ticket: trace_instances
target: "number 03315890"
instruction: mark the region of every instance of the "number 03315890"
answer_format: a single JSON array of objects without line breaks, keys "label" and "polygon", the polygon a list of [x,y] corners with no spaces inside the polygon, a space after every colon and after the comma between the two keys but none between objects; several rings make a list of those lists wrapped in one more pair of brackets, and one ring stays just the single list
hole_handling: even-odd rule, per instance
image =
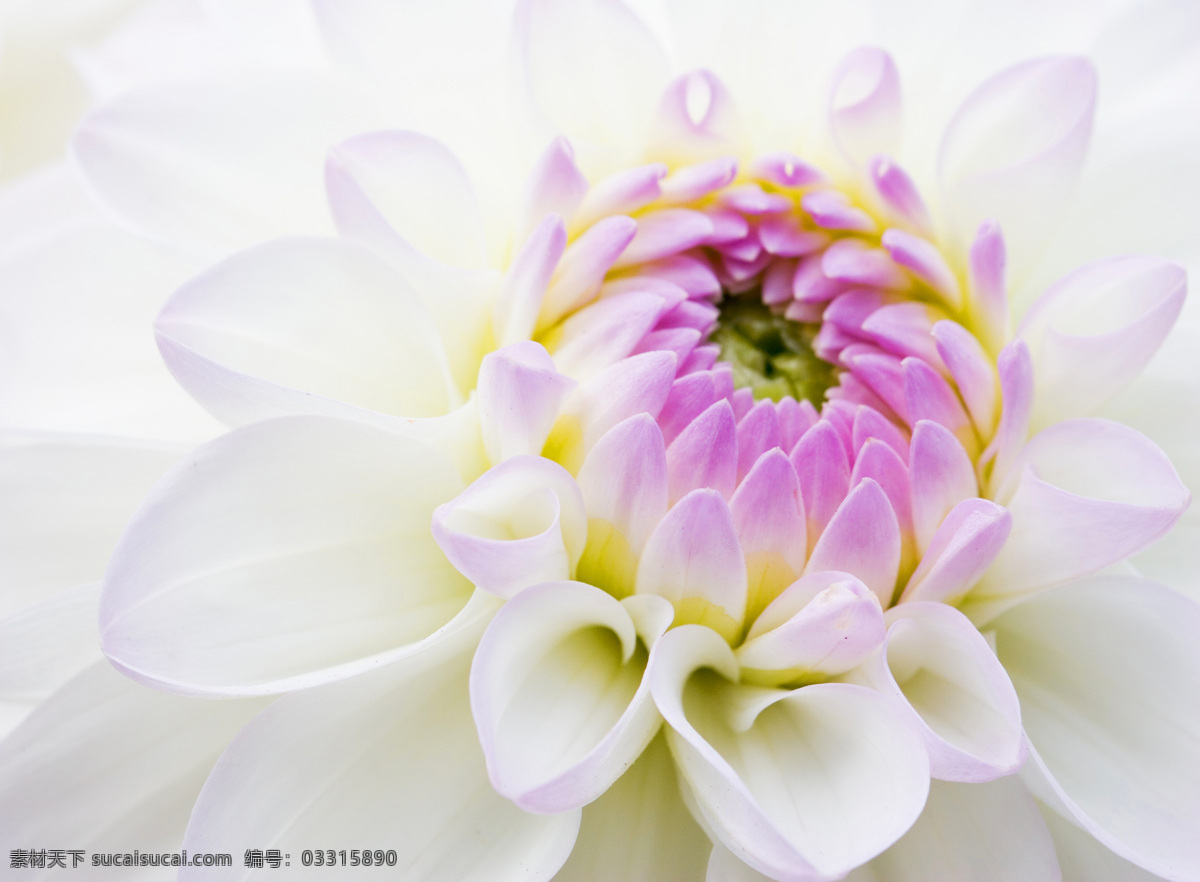
[{"label": "number 03315890", "polygon": [[340,850],[328,849],[309,850],[301,851],[301,863],[305,866],[396,866],[398,853],[394,850],[366,849]]}]

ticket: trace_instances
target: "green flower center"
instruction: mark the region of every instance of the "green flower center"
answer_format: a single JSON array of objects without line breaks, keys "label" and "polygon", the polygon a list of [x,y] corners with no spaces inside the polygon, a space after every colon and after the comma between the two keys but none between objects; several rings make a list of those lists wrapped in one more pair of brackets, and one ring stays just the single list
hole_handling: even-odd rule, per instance
[{"label": "green flower center", "polygon": [[827,390],[838,383],[836,367],[816,356],[812,343],[821,326],[817,323],[799,323],[774,313],[761,301],[759,291],[736,295],[726,295],[718,305],[720,311],[715,329],[709,339],[721,347],[720,359],[732,366],[735,388],[751,388],[755,398],[778,401],[785,396],[808,400],[819,409]]}]

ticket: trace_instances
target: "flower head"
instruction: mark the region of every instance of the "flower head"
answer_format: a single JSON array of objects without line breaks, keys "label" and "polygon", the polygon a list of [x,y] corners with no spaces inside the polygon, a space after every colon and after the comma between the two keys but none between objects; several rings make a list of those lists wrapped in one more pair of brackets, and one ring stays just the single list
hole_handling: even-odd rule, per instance
[{"label": "flower head", "polygon": [[[874,45],[849,50],[828,73],[822,137],[801,138],[749,77],[699,66],[672,78],[654,35],[623,5],[529,0],[515,12],[522,123],[515,131],[446,119],[435,101],[413,105],[440,135],[364,124],[333,82],[305,92],[332,119],[312,143],[351,126],[320,166],[338,238],[279,238],[226,257],[173,293],[154,325],[160,350],[176,381],[234,431],[191,453],[148,497],[112,556],[100,605],[102,648],[128,676],[171,693],[243,698],[185,753],[195,764],[266,696],[286,693],[242,729],[209,776],[187,828],[188,849],[207,852],[288,837],[386,836],[410,876],[438,878],[692,878],[838,879],[859,872],[950,878],[986,852],[997,871],[1048,879],[1076,860],[1120,861],[1081,842],[1073,822],[1123,858],[1172,880],[1200,871],[1185,825],[1194,821],[1199,724],[1175,700],[1200,694],[1200,659],[1189,637],[1200,608],[1165,587],[1114,568],[1167,534],[1191,498],[1167,456],[1139,431],[1100,415],[1149,362],[1184,307],[1184,270],[1157,257],[1114,257],[1083,265],[1029,299],[1046,239],[1075,183],[1094,123],[1096,70],[1079,56],[1044,56],[1000,71],[968,94],[941,139],[934,190],[900,157],[901,75],[894,57]],[[102,107],[83,125],[74,148],[81,167],[114,210],[202,250],[254,238],[264,200],[238,189],[149,200],[167,143],[208,155],[210,119],[228,114],[224,82],[169,108],[150,89]],[[326,37],[359,61],[381,61],[360,13],[321,6]],[[510,160],[528,140],[541,146],[526,170]],[[994,815],[1022,847],[989,838]],[[267,89],[283,104],[302,76]],[[462,76],[492,101],[495,81]],[[364,6],[383,34],[390,14]],[[1136,812],[1114,794],[1142,793]]]}]

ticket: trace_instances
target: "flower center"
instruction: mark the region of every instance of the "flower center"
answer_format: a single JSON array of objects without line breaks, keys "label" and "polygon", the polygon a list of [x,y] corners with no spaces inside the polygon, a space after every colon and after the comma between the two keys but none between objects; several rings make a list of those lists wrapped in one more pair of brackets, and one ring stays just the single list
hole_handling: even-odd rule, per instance
[{"label": "flower center", "polygon": [[[967,278],[944,258],[929,233],[928,215],[909,179],[892,163],[879,164],[875,192],[851,198],[798,158],[764,157],[742,170],[732,158],[680,167],[664,177],[660,166],[634,169],[595,185],[592,200],[608,209],[575,229],[547,300],[572,306],[543,314],[541,340],[560,369],[581,384],[541,451],[580,478],[586,496],[609,501],[589,506],[586,538],[574,576],[619,598],[650,592],[672,599],[678,624],[703,623],[737,647],[757,640],[767,625],[806,607],[817,631],[862,614],[872,622],[929,576],[918,566],[951,508],[979,492],[975,464],[995,428],[998,411],[994,360],[975,335],[980,322],[965,297]],[[928,498],[913,487],[914,473],[934,463],[953,473],[957,497]],[[762,682],[813,675],[806,663],[760,675]],[[605,261],[591,288],[579,282]]]},{"label": "flower center", "polygon": [[808,401],[819,407],[827,390],[836,384],[837,369],[816,355],[812,344],[821,326],[817,323],[799,323],[772,311],[761,299],[761,290],[744,294],[727,294],[720,303],[716,326],[708,340],[720,346],[719,360],[732,366],[734,388],[750,388],[756,400],[769,399],[777,402],[786,397]]}]

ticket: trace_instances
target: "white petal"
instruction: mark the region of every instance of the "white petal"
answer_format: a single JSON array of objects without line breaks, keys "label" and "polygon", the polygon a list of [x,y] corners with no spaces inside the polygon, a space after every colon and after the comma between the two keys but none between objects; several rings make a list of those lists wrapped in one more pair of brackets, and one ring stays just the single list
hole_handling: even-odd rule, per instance
[{"label": "white petal", "polygon": [[[1155,440],[1169,457],[1187,488],[1200,488],[1200,446],[1194,443],[1200,432],[1200,324],[1179,324],[1142,375],[1104,409],[1104,415],[1137,429]],[[1200,597],[1200,585],[1194,577],[1200,572],[1200,542],[1196,539],[1200,526],[1200,508],[1191,507],[1166,537],[1135,558],[1135,563],[1145,575]]]},{"label": "white petal", "polygon": [[72,142],[72,152],[94,190],[114,213],[152,239],[177,243],[200,255],[213,256],[269,238],[290,234],[326,234],[332,232],[319,170],[329,148],[353,133],[379,128],[380,115],[361,94],[334,80],[292,72],[287,76],[251,76],[245,74],[192,84],[175,83],[127,93],[87,116]]},{"label": "white petal", "polygon": [[379,663],[371,657],[394,652],[445,625],[466,602],[471,587],[451,566],[429,533],[433,510],[462,486],[452,465],[432,448],[410,439],[351,422],[318,417],[293,417],[263,422],[235,431],[191,454],[159,484],[129,527],[109,566],[101,608],[102,644],[109,658],[132,675],[180,692],[231,694],[269,693],[349,675]]},{"label": "white petal", "polygon": [[0,483],[6,488],[0,496],[0,585],[0,617],[6,617],[61,590],[99,580],[123,528],[155,481],[180,457],[178,452],[156,445],[83,436],[8,432],[0,436]]},{"label": "white petal", "polygon": [[180,383],[213,414],[234,425],[274,415],[243,389],[248,385],[282,386],[308,394],[290,396],[304,412],[329,410],[324,398],[394,415],[423,417],[443,414],[459,403],[438,334],[419,297],[389,265],[366,250],[334,239],[288,239],[262,245],[226,260],[176,291],[154,324],[165,361]]},{"label": "white petal", "polygon": [[535,104],[554,129],[563,132],[582,149],[582,141],[631,154],[642,146],[660,93],[667,83],[668,69],[665,55],[650,31],[618,0],[588,0],[567,4],[536,0],[527,0],[518,6],[517,35],[526,81]]},{"label": "white petal", "polygon": [[657,643],[649,674],[654,698],[669,726],[667,742],[707,824],[735,856],[772,878],[801,879],[842,874],[882,851],[905,831],[919,814],[928,790],[928,768],[924,747],[891,702],[870,690],[844,684],[820,684],[789,692],[734,685],[725,678],[737,676],[737,665],[727,645],[713,631],[696,626],[675,627]]},{"label": "white petal", "polygon": [[501,597],[509,598],[532,584],[571,578],[586,544],[587,518],[581,493],[570,474],[555,462],[535,456],[516,456],[493,467],[459,495],[433,512],[432,529],[434,538],[452,564],[475,585]]},{"label": "white petal", "polygon": [[[135,684],[101,661],[79,674],[36,710],[0,747],[0,832],[6,843],[64,842],[63,847],[110,853],[114,851],[176,852],[180,847],[190,810],[213,763],[236,732],[266,705],[264,700],[203,701],[167,695]],[[126,878],[145,879],[130,872]],[[163,878],[153,869],[150,878]]]},{"label": "white petal", "polygon": [[[164,368],[147,329],[169,293],[196,271],[197,265],[122,230],[106,220],[71,220],[6,248],[0,260],[0,333],[4,336],[5,366],[0,375],[0,422],[7,426],[197,443],[219,432],[221,426],[185,395]],[[37,225],[36,216],[23,211],[23,225]]]},{"label": "white petal", "polygon": [[[493,787],[527,811],[548,815],[578,808],[598,798],[633,763],[658,729],[660,720],[643,677],[650,644],[657,635],[640,635],[622,604],[598,588],[578,582],[554,582],[530,587],[504,606],[488,628],[475,655],[471,675],[471,707]],[[669,602],[656,598],[669,614]]]},{"label": "white petal", "polygon": [[771,882],[770,878],[765,876],[743,862],[719,842],[713,845],[709,860],[705,877],[705,882]]},{"label": "white petal", "polygon": [[1012,513],[1012,531],[995,561],[968,599],[973,620],[982,621],[1019,595],[1097,571],[1144,549],[1167,532],[1188,504],[1190,495],[1164,454],[1144,436],[1120,424],[1098,419],[1077,419],[1053,425],[1036,436],[1022,449],[1012,473],[1021,478],[1006,505]]},{"label": "white petal", "polygon": [[853,163],[862,166],[874,156],[881,154],[895,155],[903,123],[899,75],[895,63],[887,53],[875,47],[859,47],[847,56],[834,74],[829,103],[829,120],[833,136],[843,154]]},{"label": "white petal", "polygon": [[[749,639],[735,652],[742,669],[743,681],[766,685],[781,685],[815,675],[820,679],[843,673],[857,665],[884,642],[886,631],[883,614],[876,596],[859,580],[847,577],[823,590],[783,624],[760,633],[757,621]],[[778,607],[773,603],[768,609],[774,615]]]},{"label": "white petal", "polygon": [[[296,856],[316,843],[339,851],[376,843],[398,851],[397,875],[411,880],[533,880],[549,878],[566,860],[578,830],[579,812],[545,817],[525,813],[490,788],[469,707],[467,680],[471,651],[488,614],[435,641],[411,657],[354,678],[281,698],[242,732],[220,759],[198,800],[184,842],[189,852],[241,851],[269,842]],[[231,879],[252,880],[263,871],[250,869],[220,874]],[[215,878],[215,874],[193,869],[181,874],[183,880]],[[375,867],[362,871],[361,879],[379,875]]]},{"label": "white petal", "polygon": [[1200,770],[1200,647],[1200,605],[1154,583],[1130,577],[1112,576],[1083,580],[1034,596],[996,619],[996,648],[1020,696],[1025,727],[1034,752],[1031,757],[1050,778],[1051,797],[1064,804],[1078,823],[1121,856],[1158,875],[1178,881],[1200,877]]},{"label": "white petal", "polygon": [[691,817],[680,798],[674,765],[663,736],[655,738],[637,760],[604,795],[584,808],[578,840],[565,866],[554,878],[554,882],[595,882],[601,880],[670,880],[674,882],[701,882],[704,878],[704,862],[709,840]]},{"label": "white petal", "polygon": [[382,131],[359,135],[339,144],[330,151],[325,171],[330,202],[339,230],[354,237],[361,232],[358,227],[368,216],[364,200],[406,247],[443,264],[470,269],[481,268],[484,260],[484,237],[479,207],[472,183],[456,157],[442,144],[415,131]]},{"label": "white petal", "polygon": [[964,103],[946,130],[939,157],[939,174],[951,220],[964,244],[984,219],[998,221],[1005,235],[1011,272],[1018,277],[1052,234],[1075,184],[1090,139],[1096,90],[1096,73],[1088,61],[1080,57],[1054,56],[1030,61],[1001,72],[976,89]]},{"label": "white petal", "polygon": [[919,720],[917,724],[929,752],[932,776],[943,780],[975,782],[992,780],[1018,771],[1026,756],[1020,704],[1006,672],[979,631],[955,608],[936,602],[905,603],[887,612],[888,637],[885,649],[879,656],[850,675],[855,682],[864,682],[912,708]]},{"label": "white petal", "polygon": [[[925,810],[906,835],[880,857],[846,877],[846,882],[1020,882],[1060,882],[1054,843],[1033,799],[1015,776],[981,784],[932,782]],[[1093,882],[1107,877],[1088,877]]]},{"label": "white petal", "polygon": [[1063,882],[1093,882],[1098,879],[1107,882],[1161,882],[1162,877],[1152,874],[1121,858],[1087,832],[1052,810],[1043,808],[1042,812],[1047,827],[1053,838],[1053,843],[1061,870]]},{"label": "white petal", "polygon": [[0,696],[6,701],[30,701],[45,697],[85,667],[100,659],[97,625],[100,584],[94,583],[61,591],[38,603],[0,621]]},{"label": "white petal", "polygon": [[1035,429],[1061,420],[1093,413],[1141,372],[1173,326],[1186,297],[1186,274],[1182,267],[1153,258],[1127,257],[1097,262],[1080,268],[1049,289],[1025,314],[1018,334],[1029,343],[1033,357],[1036,392],[1033,422]]}]

